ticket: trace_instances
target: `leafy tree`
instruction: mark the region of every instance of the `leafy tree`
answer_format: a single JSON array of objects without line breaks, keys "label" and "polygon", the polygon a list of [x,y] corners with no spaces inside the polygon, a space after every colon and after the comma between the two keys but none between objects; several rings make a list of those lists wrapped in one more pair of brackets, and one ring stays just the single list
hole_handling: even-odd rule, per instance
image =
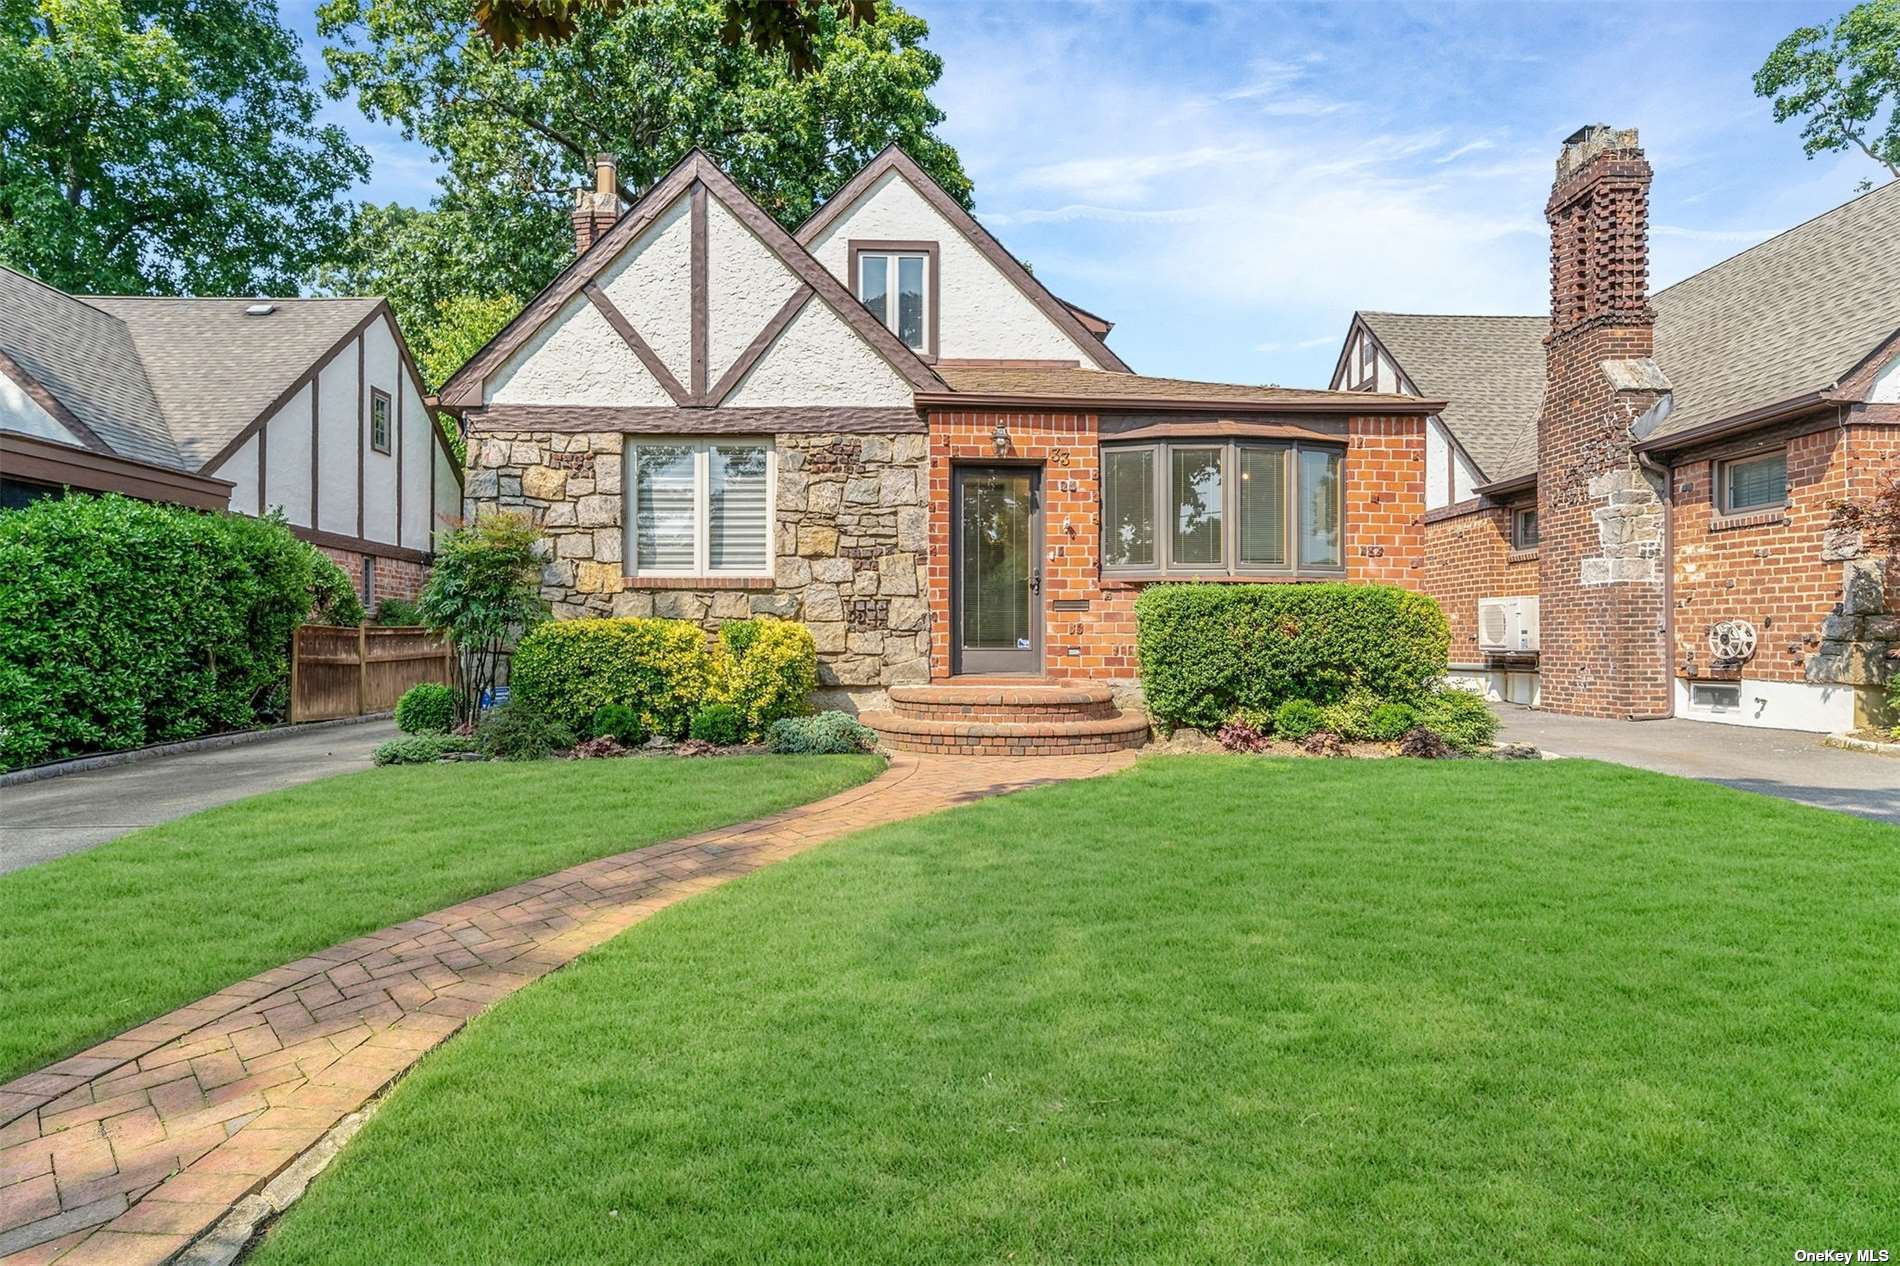
[{"label": "leafy tree", "polygon": [[438,386],[493,338],[519,311],[523,304],[512,295],[504,294],[488,298],[471,295],[456,295],[439,304],[435,323],[426,328],[426,340],[415,349],[421,369],[433,386]]},{"label": "leafy tree", "polygon": [[523,630],[547,618],[547,608],[538,593],[537,529],[524,515],[500,514],[486,516],[450,534],[443,542],[418,606],[425,624],[446,634],[456,651],[456,718],[459,725],[472,725],[478,717],[481,698],[494,686],[503,654]]},{"label": "leafy tree", "polygon": [[1780,42],[1753,78],[1757,96],[1772,97],[1776,121],[1803,118],[1802,135],[1807,156],[1856,148],[1900,178],[1900,0],[1866,0],[1832,23],[1799,28]]},{"label": "leafy tree", "polygon": [[591,160],[599,151],[618,154],[622,197],[631,201],[696,145],[706,150],[786,226],[794,226],[884,146],[896,140],[966,204],[971,186],[953,149],[934,135],[943,115],[927,95],[942,73],[941,60],[922,46],[929,28],[921,19],[884,3],[858,24],[830,5],[804,6],[813,25],[814,70],[795,76],[785,55],[722,40],[729,14],[726,0],[659,0],[623,5],[548,0],[572,20],[569,38],[498,46],[480,34],[465,0],[326,0],[318,14],[333,95],[353,94],[369,117],[394,123],[429,148],[443,164],[445,193],[426,211],[367,208],[326,276],[327,285],[388,294],[411,340],[429,346],[448,299],[533,295],[571,256],[572,189],[592,185]]},{"label": "leafy tree", "polygon": [[317,104],[292,34],[281,25],[272,0],[5,0],[0,5],[0,259],[57,286],[86,292],[252,292],[293,289],[340,236],[338,196],[367,173],[367,157],[339,128],[314,125]]},{"label": "leafy tree", "polygon": [[[792,74],[804,75],[814,68],[819,56],[816,45],[828,0],[723,0],[726,15],[720,38],[731,47],[746,39],[761,53],[785,52]],[[625,9],[628,0],[477,0],[475,20],[496,47],[517,47],[528,39],[551,43],[573,38],[582,15],[591,10],[610,16]],[[854,22],[875,20],[876,0],[840,0],[835,4]]]}]

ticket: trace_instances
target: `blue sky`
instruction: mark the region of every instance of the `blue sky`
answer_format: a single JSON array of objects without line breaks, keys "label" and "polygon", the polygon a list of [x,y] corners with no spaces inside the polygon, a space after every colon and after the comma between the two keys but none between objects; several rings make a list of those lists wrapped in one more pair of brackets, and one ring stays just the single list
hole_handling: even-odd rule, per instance
[{"label": "blue sky", "polygon": [[[1539,312],[1547,305],[1543,205],[1560,139],[1588,121],[1638,127],[1656,174],[1651,207],[1653,285],[1667,285],[1853,196],[1857,182],[1886,174],[1858,154],[1805,159],[1795,124],[1776,125],[1750,77],[1777,40],[1795,27],[1835,16],[1848,0],[1817,4],[1199,4],[1120,0],[1091,3],[912,0],[947,67],[934,97],[949,115],[942,128],[975,181],[977,215],[1058,294],[1117,322],[1110,343],[1140,372],[1243,382],[1325,385],[1352,310]],[[435,177],[426,155],[341,101],[326,111],[371,149],[376,171],[360,196],[426,203]],[[317,59],[311,4],[285,0],[285,15]]]}]

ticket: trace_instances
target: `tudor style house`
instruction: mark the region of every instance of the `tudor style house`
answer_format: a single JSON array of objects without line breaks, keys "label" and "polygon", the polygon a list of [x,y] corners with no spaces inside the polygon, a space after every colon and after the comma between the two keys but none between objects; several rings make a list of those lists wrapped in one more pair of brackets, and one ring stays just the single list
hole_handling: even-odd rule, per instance
[{"label": "tudor style house", "polygon": [[372,609],[385,597],[414,598],[421,588],[437,535],[461,513],[460,467],[424,402],[424,389],[386,301],[376,299],[147,298],[68,295],[0,266],[0,507],[71,489],[250,514],[281,510],[293,531],[343,565]]},{"label": "tudor style house", "polygon": [[[893,742],[938,750],[1085,750],[1140,741],[1146,720],[1117,713],[1110,692],[1135,683],[1133,598],[1154,580],[1377,580],[1420,586],[1426,418],[1443,404],[1412,395],[1291,390],[1136,376],[1105,342],[1110,323],[1055,297],[906,155],[892,147],[870,163],[796,232],[786,232],[704,154],[693,152],[623,214],[607,163],[574,212],[579,258],[441,389],[440,403],[466,419],[470,513],[510,509],[533,516],[547,536],[543,589],[557,615],[660,614],[703,624],[764,612],[805,621],[814,632],[830,700],[868,711]],[[964,707],[988,723],[978,735],[943,718]]]},{"label": "tudor style house", "polygon": [[1900,180],[1879,188],[1668,288],[1649,293],[1646,216],[1651,171],[1632,131],[1590,126],[1566,140],[1546,212],[1551,230],[1551,312],[1531,317],[1356,313],[1334,374],[1334,388],[1443,399],[1427,423],[1423,587],[1442,602],[1452,626],[1455,671],[1496,697],[1582,715],[1636,718],[1669,715],[1789,729],[1846,730],[1873,720],[1900,647],[1900,569],[1831,523],[1834,504],[1868,496],[1900,474]]}]

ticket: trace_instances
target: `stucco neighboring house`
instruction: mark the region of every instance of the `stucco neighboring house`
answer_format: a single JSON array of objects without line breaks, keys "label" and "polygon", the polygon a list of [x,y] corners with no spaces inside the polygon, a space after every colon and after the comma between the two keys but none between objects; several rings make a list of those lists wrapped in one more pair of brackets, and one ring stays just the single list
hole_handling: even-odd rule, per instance
[{"label": "stucco neighboring house", "polygon": [[[829,700],[872,712],[898,741],[934,748],[1086,747],[1132,741],[1143,723],[1117,715],[1110,694],[1136,684],[1133,599],[1156,580],[1422,580],[1425,420],[1440,404],[1412,396],[1297,390],[1137,376],[1105,342],[1110,323],[1054,296],[899,149],[873,160],[793,234],[781,227],[705,155],[693,152],[624,212],[615,199],[610,159],[573,214],[579,257],[442,388],[440,403],[466,420],[470,513],[510,509],[532,515],[547,536],[543,591],[557,615],[654,614],[717,623],[762,612],[801,620],[813,628]],[[1038,727],[988,682],[951,685],[975,696],[932,694],[929,684],[977,677],[1049,683],[1035,699],[1063,709],[1061,726]],[[956,736],[949,714],[977,706],[998,732]]]},{"label": "stucco neighboring house", "polygon": [[255,515],[280,509],[293,530],[344,565],[371,607],[385,597],[413,598],[420,588],[439,532],[461,512],[460,468],[424,402],[423,387],[386,302],[378,299],[147,298],[69,295],[0,267],[0,493],[9,507],[66,489],[103,492]]},{"label": "stucco neighboring house", "polygon": [[1900,574],[1830,525],[1832,504],[1869,495],[1900,472],[1900,181],[1891,182],[1668,288],[1648,293],[1647,196],[1651,174],[1633,131],[1592,126],[1564,143],[1550,200],[1552,311],[1530,317],[1356,313],[1345,338],[1332,386],[1447,400],[1427,423],[1423,582],[1449,615],[1456,669],[1497,697],[1583,715],[1638,717],[1671,714],[1723,723],[1839,731],[1871,721],[1900,647]]}]

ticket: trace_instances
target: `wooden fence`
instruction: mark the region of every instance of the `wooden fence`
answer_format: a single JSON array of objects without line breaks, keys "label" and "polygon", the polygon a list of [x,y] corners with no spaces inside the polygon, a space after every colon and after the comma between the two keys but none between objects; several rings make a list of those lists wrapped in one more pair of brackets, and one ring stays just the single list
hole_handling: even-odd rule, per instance
[{"label": "wooden fence", "polygon": [[390,710],[405,690],[421,682],[452,683],[451,651],[444,640],[422,627],[344,627],[305,625],[295,631],[292,654],[290,720],[296,722],[351,717]]}]

